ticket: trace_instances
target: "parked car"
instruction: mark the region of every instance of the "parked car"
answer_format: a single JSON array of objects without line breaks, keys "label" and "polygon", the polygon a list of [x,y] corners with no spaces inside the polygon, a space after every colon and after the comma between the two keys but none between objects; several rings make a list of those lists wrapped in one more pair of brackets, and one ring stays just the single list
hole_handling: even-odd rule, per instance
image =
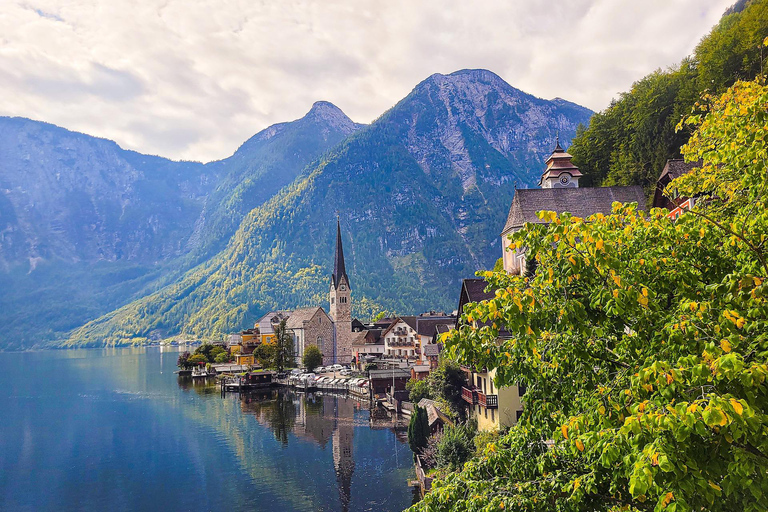
[{"label": "parked car", "polygon": [[322,366],[315,369],[315,373],[324,373],[327,371],[326,367]]},{"label": "parked car", "polygon": [[340,375],[345,376],[353,375],[352,374],[352,370],[347,368],[341,370]]},{"label": "parked car", "polygon": [[340,364],[333,364],[331,368],[332,371],[340,371],[344,369],[344,367]]}]

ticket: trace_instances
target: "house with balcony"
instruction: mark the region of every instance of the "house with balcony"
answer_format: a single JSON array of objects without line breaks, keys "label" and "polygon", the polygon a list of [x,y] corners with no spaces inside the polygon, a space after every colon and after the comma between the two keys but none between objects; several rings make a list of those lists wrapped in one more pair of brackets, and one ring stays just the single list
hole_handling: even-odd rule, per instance
[{"label": "house with balcony", "polygon": [[[525,391],[523,387],[518,386],[498,387],[494,384],[496,373],[495,369],[477,368],[462,365],[465,375],[467,384],[462,388],[462,398],[467,403],[468,417],[477,419],[478,429],[482,431],[492,431],[515,425],[523,411],[522,397]],[[468,303],[475,303],[495,297],[495,292],[487,290],[488,284],[485,280],[477,278],[463,280],[459,303],[457,320],[455,324],[457,328],[464,308]]]},{"label": "house with balcony", "polygon": [[418,316],[404,316],[396,318],[382,333],[381,337],[384,341],[384,357],[392,362],[397,364],[401,367],[407,367],[412,365],[427,366],[427,373],[429,369],[429,360],[424,357],[424,347],[433,341],[437,325],[449,323],[455,323],[456,317],[440,313],[429,312]]}]

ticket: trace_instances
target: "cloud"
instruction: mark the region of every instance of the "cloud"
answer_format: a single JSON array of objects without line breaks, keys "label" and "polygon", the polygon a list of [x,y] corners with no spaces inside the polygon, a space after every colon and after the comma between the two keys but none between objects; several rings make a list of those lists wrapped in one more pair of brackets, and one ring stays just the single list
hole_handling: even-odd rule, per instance
[{"label": "cloud", "polygon": [[435,72],[447,73],[464,68],[489,68],[514,86],[543,98],[561,97],[599,111],[646,73],[675,64],[688,55],[734,0],[559,0],[518,0],[475,2],[451,0],[283,0],[279,1],[233,0],[11,0],[0,21],[0,115],[25,116],[111,139],[128,148],[169,157],[207,161],[228,156],[245,140],[268,125],[302,117],[316,100],[333,101],[357,122],[370,122],[406,95],[417,83]]}]

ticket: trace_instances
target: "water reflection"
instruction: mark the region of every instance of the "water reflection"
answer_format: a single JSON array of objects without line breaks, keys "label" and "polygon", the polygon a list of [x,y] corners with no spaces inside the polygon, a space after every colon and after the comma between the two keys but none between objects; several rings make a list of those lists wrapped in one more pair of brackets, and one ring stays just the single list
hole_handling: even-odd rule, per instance
[{"label": "water reflection", "polygon": [[404,424],[380,410],[369,411],[367,402],[341,396],[296,394],[288,390],[222,397],[214,381],[173,375],[179,348],[168,349],[140,348],[0,354],[0,363],[5,369],[0,395],[4,419],[0,424],[0,510],[65,512],[88,509],[126,511],[158,510],[297,511],[392,511],[405,509],[413,499],[406,482],[413,477],[412,459],[404,437]]},{"label": "water reflection", "polygon": [[[350,508],[355,467],[355,427],[369,430],[389,430],[395,434],[396,443],[402,446],[403,457],[407,458],[410,453],[407,448],[407,420],[380,407],[371,409],[367,401],[350,396],[323,392],[311,393],[298,393],[288,388],[270,388],[240,394],[234,393],[225,395],[222,400],[238,401],[241,413],[250,417],[271,432],[275,440],[286,450],[291,443],[309,442],[325,450],[330,443],[341,510],[347,512]],[[201,395],[220,393],[214,379],[193,379],[188,376],[178,376],[178,387],[186,391],[192,390]],[[413,504],[419,499],[418,490],[413,495]],[[399,450],[395,449],[396,456]]]}]

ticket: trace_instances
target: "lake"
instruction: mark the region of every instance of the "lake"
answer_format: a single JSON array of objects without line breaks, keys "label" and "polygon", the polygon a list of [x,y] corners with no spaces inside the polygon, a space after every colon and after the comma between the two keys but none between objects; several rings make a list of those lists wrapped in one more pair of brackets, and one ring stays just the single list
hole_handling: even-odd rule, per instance
[{"label": "lake", "polygon": [[175,375],[178,348],[159,347],[0,353],[2,372],[0,392],[0,510],[19,511],[120,510],[333,511],[399,511],[411,505],[416,497],[407,482],[414,478],[412,458],[404,433],[404,424],[378,410],[369,411],[367,401],[339,396],[295,393],[285,390],[222,397],[214,382],[200,382]]}]

